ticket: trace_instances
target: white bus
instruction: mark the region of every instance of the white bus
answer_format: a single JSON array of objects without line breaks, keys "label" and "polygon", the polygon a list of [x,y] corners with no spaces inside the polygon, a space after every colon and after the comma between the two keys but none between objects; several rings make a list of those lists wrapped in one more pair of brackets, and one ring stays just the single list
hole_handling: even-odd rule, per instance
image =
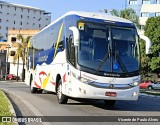
[{"label": "white bus", "polygon": [[28,54],[29,52],[28,61],[26,78],[26,82],[30,87],[32,93],[39,93],[43,90],[51,91],[57,94],[58,101],[61,105],[67,103],[69,97],[76,98],[96,99],[100,99],[104,100],[105,104],[111,105],[115,104],[116,100],[137,100],[139,92],[140,72],[140,55],[139,38],[136,27],[132,22],[125,19],[105,14],[94,13],[88,12],[76,12],[72,11],[74,12],[69,12],[64,15],[56,20],[33,37],[31,39],[28,45]]}]

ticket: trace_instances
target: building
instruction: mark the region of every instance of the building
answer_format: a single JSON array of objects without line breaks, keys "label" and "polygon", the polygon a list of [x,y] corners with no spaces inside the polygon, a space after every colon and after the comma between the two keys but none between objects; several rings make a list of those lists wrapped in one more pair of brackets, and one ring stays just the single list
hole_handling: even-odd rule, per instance
[{"label": "building", "polygon": [[[17,38],[17,34],[21,33],[23,35],[29,35],[31,36],[35,34],[48,25],[51,21],[51,13],[41,9],[33,7],[21,5],[10,3],[4,1],[0,1],[0,75],[4,75],[7,73],[12,73],[16,75],[15,65],[13,65],[13,58],[10,56],[6,56],[8,52],[6,51],[10,50],[9,51],[13,50],[14,52],[17,48],[16,47],[16,43],[18,42],[16,38]],[[20,63],[19,70],[20,74],[22,72],[21,69],[22,60],[20,58]],[[8,41],[7,43],[7,39],[8,37]]]},{"label": "building", "polygon": [[153,17],[160,16],[160,0],[126,0],[126,6],[127,8],[131,8],[134,9],[139,17],[140,25],[141,27],[139,28],[143,31],[144,30],[144,26],[146,22],[149,17]]},{"label": "building", "polygon": [[16,43],[21,43],[21,41],[17,39],[17,35],[20,34],[24,37],[22,38],[26,38],[28,36],[33,36],[39,32],[41,30],[9,30],[8,33],[8,44],[9,44],[11,48],[10,48],[7,50],[9,54],[7,59],[9,64],[9,74],[13,74],[17,75],[17,71],[18,73],[18,77],[19,75],[22,79],[22,74],[23,64],[22,57],[19,57],[19,63],[18,60],[17,60],[14,65],[13,60],[13,58],[16,53],[18,44]]},{"label": "building", "polygon": [[25,30],[29,29],[40,30],[47,26],[51,21],[51,13],[47,12],[44,10],[37,8],[21,5],[10,3],[2,1],[0,1],[0,33],[2,37],[3,35],[3,40],[6,41],[8,36],[8,31],[9,29],[13,29],[13,30],[17,29],[21,30],[21,29]]},{"label": "building", "polygon": [[[0,42],[0,76],[2,76],[6,73],[6,54],[7,50],[6,49],[8,48],[6,48],[8,44],[5,42]],[[0,77],[0,78],[1,78],[2,77]]]}]

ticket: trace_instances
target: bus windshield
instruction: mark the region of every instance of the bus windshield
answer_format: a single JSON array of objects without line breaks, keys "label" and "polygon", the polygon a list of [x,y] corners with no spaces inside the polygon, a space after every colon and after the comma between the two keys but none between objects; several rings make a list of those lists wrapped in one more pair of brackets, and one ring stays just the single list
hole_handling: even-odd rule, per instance
[{"label": "bus windshield", "polygon": [[127,28],[115,26],[110,26],[105,24],[87,23],[89,22],[85,23],[83,27],[79,28],[80,32],[80,43],[78,51],[78,64],[81,66],[95,70],[96,72],[113,73],[127,73],[134,72],[139,70],[139,46],[137,33],[135,28]]}]

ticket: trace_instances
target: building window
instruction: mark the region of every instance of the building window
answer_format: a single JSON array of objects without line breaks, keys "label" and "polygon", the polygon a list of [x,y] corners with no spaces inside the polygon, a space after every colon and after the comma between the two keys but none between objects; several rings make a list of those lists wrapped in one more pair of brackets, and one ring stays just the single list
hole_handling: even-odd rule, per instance
[{"label": "building window", "polygon": [[1,30],[1,25],[0,28]]},{"label": "building window", "polygon": [[156,13],[155,14],[156,17],[160,16],[160,12],[158,12]]},{"label": "building window", "polygon": [[6,37],[8,37],[8,34],[6,32]]},{"label": "building window", "polygon": [[160,4],[160,0],[157,0],[156,3],[159,4]]},{"label": "building window", "polygon": [[21,15],[21,20],[23,17],[23,15]]},{"label": "building window", "polygon": [[16,42],[16,37],[11,37],[11,42]]},{"label": "building window", "polygon": [[33,26],[35,26],[35,23],[33,23]]},{"label": "building window", "polygon": [[22,25],[22,22],[20,22],[20,25]]},{"label": "building window", "polygon": [[22,13],[23,12],[23,8],[21,8]]},{"label": "building window", "polygon": [[14,23],[15,25],[15,20]]},{"label": "building window", "polygon": [[147,12],[143,12],[142,14],[141,12],[141,17],[149,17],[149,13]]},{"label": "building window", "polygon": [[39,29],[41,26],[41,24],[39,24]]},{"label": "building window", "polygon": [[30,24],[29,23],[28,21],[26,25]]},{"label": "building window", "polygon": [[0,5],[0,6],[2,10],[2,5]]},{"label": "building window", "polygon": [[9,13],[6,14],[9,15]]},{"label": "building window", "polygon": [[13,30],[15,30],[15,27],[13,27]]},{"label": "building window", "polygon": [[36,10],[34,10],[34,14],[36,14]]},{"label": "building window", "polygon": [[129,3],[131,5],[136,5],[137,4],[137,0],[130,0]]},{"label": "building window", "polygon": [[27,16],[28,21],[29,20],[29,16]]},{"label": "building window", "polygon": [[8,27],[6,27],[6,30],[8,30]]},{"label": "building window", "polygon": [[2,19],[0,19],[0,22],[2,22]]},{"label": "building window", "polygon": [[143,4],[150,4],[150,0],[143,0],[142,3]]},{"label": "building window", "polygon": [[10,56],[15,56],[15,51],[10,51]]},{"label": "building window", "polygon": [[28,8],[28,12],[29,14],[29,10]]},{"label": "building window", "polygon": [[15,10],[16,12],[16,8],[15,6]]}]

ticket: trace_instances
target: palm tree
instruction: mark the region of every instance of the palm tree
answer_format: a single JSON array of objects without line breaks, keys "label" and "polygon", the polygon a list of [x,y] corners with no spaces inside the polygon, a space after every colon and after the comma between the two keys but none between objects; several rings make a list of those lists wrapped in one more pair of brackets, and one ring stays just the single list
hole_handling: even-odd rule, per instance
[{"label": "palm tree", "polygon": [[129,8],[119,11],[115,9],[113,9],[110,11],[109,11],[106,9],[103,10],[103,12],[108,13],[109,12],[113,15],[119,17],[121,17],[127,19],[131,21],[138,27],[139,27],[139,18],[135,11],[133,9]]},{"label": "palm tree", "polygon": [[19,57],[23,58],[22,59],[23,64],[22,73],[22,81],[24,81],[25,72],[24,72],[25,58],[26,54],[25,56],[25,48],[27,47],[27,43],[28,43],[31,37],[32,36],[27,36],[25,39],[22,34],[18,34],[20,35],[17,35],[17,39],[21,41],[21,43],[17,43],[18,45],[18,47],[16,53],[13,58],[13,62],[15,65],[15,63],[18,59],[17,70],[17,77],[18,75],[19,60]]}]

